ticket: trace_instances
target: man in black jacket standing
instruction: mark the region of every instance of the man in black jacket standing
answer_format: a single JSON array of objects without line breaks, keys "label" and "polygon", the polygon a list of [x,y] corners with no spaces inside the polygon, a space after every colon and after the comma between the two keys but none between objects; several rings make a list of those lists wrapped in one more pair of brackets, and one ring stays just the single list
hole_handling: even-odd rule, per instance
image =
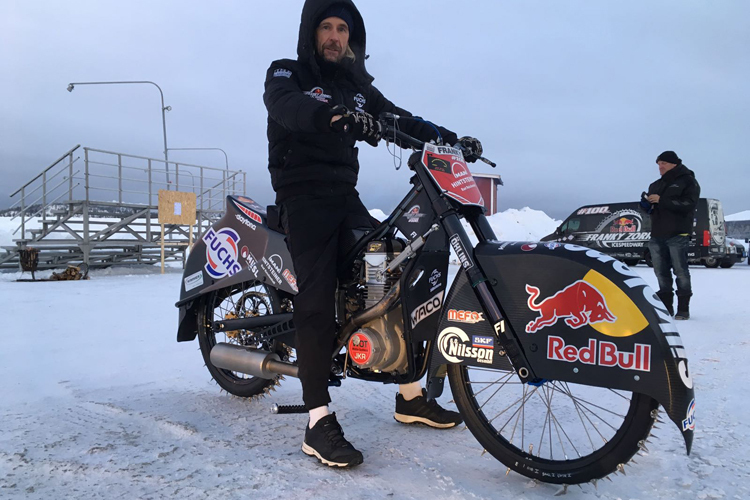
[{"label": "man in black jacket standing", "polygon": [[[692,293],[691,282],[688,264],[687,251],[693,229],[694,213],[700,194],[700,187],[693,172],[687,168],[674,151],[665,151],[656,158],[661,178],[650,185],[645,199],[651,206],[651,238],[649,248],[659,286],[658,295],[676,320],[689,320],[689,304]],[[678,306],[675,315],[673,305],[672,269],[676,277]]]},{"label": "man in black jacket standing", "polygon": [[[330,360],[335,331],[335,292],[337,281],[337,264],[342,256],[341,243],[351,228],[372,226],[371,219],[355,188],[359,171],[357,140],[376,146],[380,138],[380,126],[375,118],[385,111],[411,118],[410,113],[389,101],[372,84],[373,79],[365,69],[365,27],[361,16],[351,0],[307,0],[303,8],[296,60],[285,59],[274,61],[267,72],[264,100],[268,113],[269,169],[298,282],[299,292],[294,301],[294,320],[297,330],[297,356],[304,401],[310,415],[302,450],[329,466],[347,467],[362,463],[362,455],[344,437],[335,415],[328,412]],[[405,423],[419,422],[437,428],[453,427],[461,422],[459,414],[440,408],[435,401],[428,401],[418,382],[400,387],[396,400],[396,420]],[[467,159],[481,155],[481,144],[475,138],[458,139],[455,133],[420,120],[401,121],[401,130],[424,141],[441,138],[447,144],[460,144],[468,150]]]}]

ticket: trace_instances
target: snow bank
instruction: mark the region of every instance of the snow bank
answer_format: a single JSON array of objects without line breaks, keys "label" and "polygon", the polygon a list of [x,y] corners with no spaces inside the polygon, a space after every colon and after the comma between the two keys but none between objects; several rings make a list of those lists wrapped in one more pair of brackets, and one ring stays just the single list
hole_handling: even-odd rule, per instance
[{"label": "snow bank", "polygon": [[745,210],[745,211],[725,216],[725,221],[745,221],[750,220],[750,210]]},{"label": "snow bank", "polygon": [[[551,233],[560,225],[561,221],[550,218],[547,214],[542,211],[532,209],[528,207],[520,209],[509,209],[489,216],[488,220],[498,240],[509,241],[538,241],[543,237]],[[382,222],[387,216],[381,209],[373,209],[369,211],[369,214]],[[476,242],[473,232],[464,220],[464,227],[474,242]]]}]

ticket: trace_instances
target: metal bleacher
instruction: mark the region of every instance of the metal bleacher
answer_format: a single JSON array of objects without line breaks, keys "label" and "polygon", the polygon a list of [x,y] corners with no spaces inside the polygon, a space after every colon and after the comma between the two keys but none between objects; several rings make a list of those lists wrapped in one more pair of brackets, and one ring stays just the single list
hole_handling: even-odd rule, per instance
[{"label": "metal bleacher", "polygon": [[[35,247],[39,252],[38,269],[60,268],[72,264],[85,263],[91,268],[130,264],[155,264],[161,261],[161,227],[158,221],[158,191],[162,189],[196,193],[197,206],[196,239],[223,213],[226,196],[245,194],[246,172],[183,163],[88,148],[77,145],[12,194],[11,198],[18,197],[10,208],[14,213],[12,220],[19,222],[12,245],[0,248],[0,269],[19,269],[19,251]],[[188,226],[166,225],[164,235],[165,261],[184,261],[189,231]]]}]

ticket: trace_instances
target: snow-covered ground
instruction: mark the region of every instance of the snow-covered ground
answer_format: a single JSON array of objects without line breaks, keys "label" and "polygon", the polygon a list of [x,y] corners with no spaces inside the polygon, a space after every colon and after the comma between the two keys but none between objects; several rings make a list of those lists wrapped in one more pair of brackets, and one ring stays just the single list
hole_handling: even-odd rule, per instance
[{"label": "snow-covered ground", "polygon": [[[301,403],[300,383],[289,378],[265,400],[248,401],[224,395],[208,376],[196,342],[176,343],[177,309],[181,273],[176,268],[161,276],[155,268],[92,270],[90,281],[17,283],[15,273],[0,274],[0,341],[0,376],[4,382],[0,407],[0,498],[56,499],[67,498],[357,498],[493,498],[546,499],[562,491],[560,487],[536,483],[514,473],[486,453],[465,427],[443,431],[398,425],[392,418],[395,387],[351,380],[332,390],[335,409],[349,438],[365,453],[365,464],[353,470],[330,470],[300,452],[305,415],[272,415],[270,405]],[[748,290],[750,266],[738,265],[730,269],[691,268],[695,293],[690,321],[678,323],[689,354],[696,391],[697,425],[692,456],[686,457],[681,436],[673,424],[661,424],[649,453],[612,480],[567,490],[573,498],[625,499],[750,499],[750,432],[746,424],[750,403],[743,383],[750,351]],[[505,226],[494,228],[505,240],[549,233],[531,210],[506,215]],[[638,272],[654,287],[653,270],[639,265]],[[447,387],[440,403],[452,408],[450,391]]]}]

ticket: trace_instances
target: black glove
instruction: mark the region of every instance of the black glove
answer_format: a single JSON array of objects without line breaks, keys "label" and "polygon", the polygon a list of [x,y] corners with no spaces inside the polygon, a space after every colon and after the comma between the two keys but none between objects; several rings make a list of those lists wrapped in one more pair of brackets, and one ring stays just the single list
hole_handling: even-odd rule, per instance
[{"label": "black glove", "polygon": [[348,112],[336,113],[337,108],[334,108],[334,117],[337,113],[341,118],[331,124],[331,128],[336,132],[352,134],[353,138],[358,141],[364,141],[373,146],[377,146],[382,136],[382,126],[373,116],[365,112]]},{"label": "black glove", "polygon": [[482,156],[483,150],[481,143],[478,139],[469,136],[465,136],[458,139],[457,146],[463,150],[464,159],[468,162],[472,163],[478,160]]}]

